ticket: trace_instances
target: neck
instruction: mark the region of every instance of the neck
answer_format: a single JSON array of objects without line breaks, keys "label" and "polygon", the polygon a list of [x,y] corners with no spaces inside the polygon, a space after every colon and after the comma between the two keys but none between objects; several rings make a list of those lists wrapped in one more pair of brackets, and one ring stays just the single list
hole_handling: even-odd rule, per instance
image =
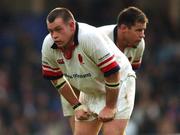
[{"label": "neck", "polygon": [[74,42],[72,37],[67,43],[68,44],[66,44],[60,48],[59,49],[64,52],[65,51],[69,49],[73,46],[74,46]]},{"label": "neck", "polygon": [[119,49],[123,52],[124,52],[124,50],[127,46],[123,38],[124,37],[119,36],[118,38],[117,36],[117,43],[116,44]]}]

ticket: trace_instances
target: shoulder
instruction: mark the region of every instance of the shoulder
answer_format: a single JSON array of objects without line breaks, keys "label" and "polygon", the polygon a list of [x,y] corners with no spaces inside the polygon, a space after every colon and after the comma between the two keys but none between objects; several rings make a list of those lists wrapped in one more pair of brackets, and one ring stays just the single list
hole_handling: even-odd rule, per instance
[{"label": "shoulder", "polygon": [[49,45],[50,46],[51,44],[52,46],[54,42],[50,34],[46,35],[46,37],[44,38],[43,45],[44,45],[48,46]]},{"label": "shoulder", "polygon": [[96,27],[93,26],[86,23],[78,23],[79,27],[78,35],[81,36],[95,35],[94,34],[96,33],[93,33],[97,31]]},{"label": "shoulder", "polygon": [[142,50],[142,52],[145,48],[145,42],[143,38],[142,39],[138,45],[137,48],[137,50]]},{"label": "shoulder", "polygon": [[104,32],[109,31],[113,31],[116,25],[114,24],[110,25],[106,25],[98,27],[97,28],[98,30]]},{"label": "shoulder", "polygon": [[50,34],[48,34],[47,36],[46,34],[46,38],[45,36],[42,46],[42,50],[41,48],[42,54],[44,51],[44,53],[52,49],[51,47],[54,43],[53,39],[52,39]]},{"label": "shoulder", "polygon": [[78,36],[79,44],[84,50],[89,51],[96,51],[97,49],[99,50],[103,48],[103,46],[106,50],[107,48],[108,47],[114,44],[111,40],[106,34],[99,32],[97,28],[93,26],[86,24],[82,24],[81,22],[79,26],[79,31]]},{"label": "shoulder", "polygon": [[105,34],[112,40],[114,40],[114,30],[116,25],[104,25],[106,26],[102,26],[97,28],[98,30],[99,31]]},{"label": "shoulder", "polygon": [[138,46],[140,48],[145,48],[145,42],[143,37]]},{"label": "shoulder", "polygon": [[97,28],[91,25],[84,23],[77,23],[79,24],[78,39],[79,41],[84,43],[85,42],[91,42],[89,41],[95,40],[102,36],[102,35],[98,30]]}]

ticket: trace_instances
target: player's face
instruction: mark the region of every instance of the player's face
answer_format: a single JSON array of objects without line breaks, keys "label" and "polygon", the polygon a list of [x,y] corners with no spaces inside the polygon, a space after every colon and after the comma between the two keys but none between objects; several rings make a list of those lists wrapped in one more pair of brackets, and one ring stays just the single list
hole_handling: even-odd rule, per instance
[{"label": "player's face", "polygon": [[58,18],[55,19],[54,22],[51,23],[47,22],[47,27],[54,41],[58,48],[59,47],[63,47],[72,41],[74,33],[75,27],[74,22],[75,21],[71,20],[67,23],[64,22],[63,19],[58,17]]},{"label": "player's face", "polygon": [[128,47],[137,47],[138,44],[142,39],[143,38],[145,37],[145,33],[144,32],[146,28],[146,23],[137,23],[133,26],[130,27],[132,28],[127,28],[127,30],[125,36],[126,41],[128,45]]}]

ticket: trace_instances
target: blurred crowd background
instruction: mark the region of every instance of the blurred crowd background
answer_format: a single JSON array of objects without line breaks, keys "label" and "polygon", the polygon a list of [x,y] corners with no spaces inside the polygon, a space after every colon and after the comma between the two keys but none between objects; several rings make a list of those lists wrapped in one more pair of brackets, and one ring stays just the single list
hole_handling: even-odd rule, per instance
[{"label": "blurred crowd background", "polygon": [[49,82],[43,79],[41,73],[41,47],[44,37],[48,33],[45,20],[48,12],[54,8],[60,6],[68,8],[72,11],[77,21],[88,23],[95,26],[99,26],[116,23],[116,17],[121,10],[129,6],[136,6],[145,12],[149,19],[149,23],[145,35],[146,47],[141,68],[137,72],[137,82],[135,106],[131,120],[127,129],[127,135],[172,135],[180,133],[180,45],[180,0],[90,0],[16,0],[12,1],[8,0],[1,0],[0,5],[0,135],[71,135],[67,120],[63,117],[58,93]]}]

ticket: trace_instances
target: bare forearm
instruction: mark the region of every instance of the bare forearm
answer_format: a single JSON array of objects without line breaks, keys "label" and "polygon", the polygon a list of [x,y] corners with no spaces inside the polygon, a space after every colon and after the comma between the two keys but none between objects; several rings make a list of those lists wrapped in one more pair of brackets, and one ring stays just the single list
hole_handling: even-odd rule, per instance
[{"label": "bare forearm", "polygon": [[112,89],[106,88],[107,92],[106,90],[106,106],[110,108],[115,108],[117,103],[118,93],[119,93],[119,89]]},{"label": "bare forearm", "polygon": [[68,82],[65,78],[61,77],[61,78],[54,80],[51,81],[51,82],[58,91],[60,95],[61,95],[73,106],[79,103],[78,98],[77,96],[79,96],[78,92],[77,95],[74,92],[72,88]]},{"label": "bare forearm", "polygon": [[62,88],[58,90],[59,94],[60,94],[73,106],[79,103],[79,101],[76,95],[73,90],[67,82],[64,86],[63,88],[62,86]]},{"label": "bare forearm", "polygon": [[79,98],[80,92],[79,90],[71,85],[71,87],[72,87],[74,92],[77,97],[78,98]]},{"label": "bare forearm", "polygon": [[117,101],[119,90],[120,81],[118,80],[120,80],[120,76],[119,72],[116,73],[110,76],[105,78],[106,86],[106,106],[110,108],[115,108],[117,103]]}]

